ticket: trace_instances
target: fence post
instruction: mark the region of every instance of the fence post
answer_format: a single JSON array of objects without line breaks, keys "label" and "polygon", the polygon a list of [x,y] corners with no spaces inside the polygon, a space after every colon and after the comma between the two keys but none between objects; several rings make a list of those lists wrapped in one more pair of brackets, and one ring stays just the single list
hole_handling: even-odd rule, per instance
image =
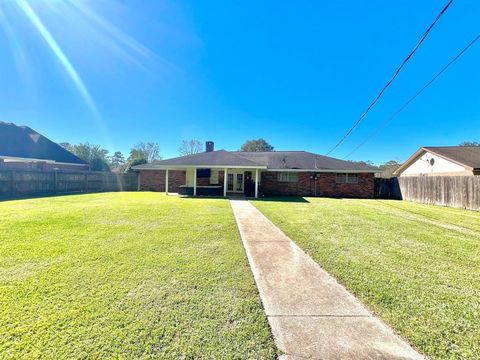
[{"label": "fence post", "polygon": [[89,173],[85,172],[84,177],[84,192],[88,192],[88,174]]},{"label": "fence post", "polygon": [[54,193],[57,194],[58,192],[58,170],[54,170]]},{"label": "fence post", "polygon": [[11,185],[10,183],[11,193],[12,195],[15,194],[16,190],[15,183],[16,185],[15,178],[15,170],[11,170]]}]

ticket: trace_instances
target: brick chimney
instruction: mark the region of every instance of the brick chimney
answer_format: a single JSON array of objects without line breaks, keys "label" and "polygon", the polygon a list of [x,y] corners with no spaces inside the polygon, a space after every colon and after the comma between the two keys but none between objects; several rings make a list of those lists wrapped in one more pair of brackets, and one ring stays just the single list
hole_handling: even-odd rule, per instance
[{"label": "brick chimney", "polygon": [[214,142],[212,141],[206,141],[205,151],[208,152],[213,152],[214,150]]}]

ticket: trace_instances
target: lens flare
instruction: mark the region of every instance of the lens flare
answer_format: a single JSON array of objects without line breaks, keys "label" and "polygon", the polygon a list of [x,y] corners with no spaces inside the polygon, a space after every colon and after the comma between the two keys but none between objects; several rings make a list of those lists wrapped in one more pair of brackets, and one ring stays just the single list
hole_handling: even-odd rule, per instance
[{"label": "lens flare", "polygon": [[[108,129],[88,88],[75,66],[75,52],[84,48],[85,43],[75,44],[73,52],[69,53],[70,48],[62,48],[62,39],[73,40],[68,36],[75,36],[79,34],[87,34],[92,41],[87,42],[90,51],[98,51],[99,57],[107,53],[109,57],[114,54],[124,61],[133,64],[146,71],[154,70],[155,77],[173,72],[182,72],[179,68],[140,43],[112,23],[110,13],[120,5],[114,1],[104,0],[96,12],[92,2],[80,0],[38,0],[34,1],[26,0],[0,0],[0,25],[4,32],[22,80],[31,80],[34,67],[29,61],[32,57],[28,55],[29,46],[21,42],[30,40],[28,36],[22,36],[23,27],[26,19],[27,26],[32,28],[46,45],[55,61],[70,81],[92,115],[93,119],[107,146],[112,149],[114,148],[111,142]],[[56,36],[54,29],[61,28],[66,25],[66,32]],[[102,9],[107,11],[108,17],[103,16],[98,11]],[[93,62],[94,66],[103,66],[103,62],[99,59],[98,64]],[[31,84],[25,88],[29,91],[35,88]],[[101,3],[95,1],[95,6]]]},{"label": "lens flare", "polygon": [[47,44],[71,79],[82,97],[92,112],[97,117],[99,117],[99,113],[95,104],[87,88],[76,70],[68,58],[45,26],[35,12],[30,6],[26,0],[16,0],[16,3],[39,33]]}]

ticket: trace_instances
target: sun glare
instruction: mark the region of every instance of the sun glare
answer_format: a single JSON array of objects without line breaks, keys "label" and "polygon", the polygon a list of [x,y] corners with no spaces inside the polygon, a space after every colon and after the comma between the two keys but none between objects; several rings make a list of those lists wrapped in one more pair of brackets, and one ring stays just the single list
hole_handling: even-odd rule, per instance
[{"label": "sun glare", "polygon": [[[106,143],[113,146],[110,141],[109,132],[102,118],[95,102],[86,84],[77,70],[72,59],[66,53],[53,32],[41,16],[46,11],[60,22],[65,21],[78,33],[88,30],[96,39],[100,38],[104,39],[102,51],[116,50],[117,54],[121,54],[124,60],[143,66],[142,61],[154,59],[158,60],[154,53],[107,20],[91,6],[91,2],[79,0],[5,0],[0,2],[0,26],[4,32],[11,48],[12,55],[21,76],[25,76],[30,71],[26,49],[21,41],[23,37],[18,36],[20,30],[16,26],[26,19],[48,48],[53,58],[73,85],[92,115],[99,129],[105,138]],[[114,6],[115,2],[103,1],[102,6]],[[88,26],[88,29],[82,28],[82,24]]]}]

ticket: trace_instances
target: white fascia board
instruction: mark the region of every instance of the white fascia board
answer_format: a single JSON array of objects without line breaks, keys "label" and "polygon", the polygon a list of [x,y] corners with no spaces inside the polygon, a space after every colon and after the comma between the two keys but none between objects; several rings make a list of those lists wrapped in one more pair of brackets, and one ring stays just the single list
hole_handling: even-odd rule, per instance
[{"label": "white fascia board", "polygon": [[58,162],[54,160],[48,159],[25,158],[19,157],[8,156],[4,156],[0,155],[0,159],[27,162],[44,162],[50,164],[72,165],[77,166],[87,166],[88,164],[71,163],[63,162]]},{"label": "white fascia board", "polygon": [[383,171],[381,170],[345,170],[323,169],[269,169],[266,171],[273,172],[307,172],[328,173],[380,173]]},{"label": "white fascia board", "polygon": [[156,165],[158,166],[146,167],[133,167],[133,170],[181,170],[193,168],[202,169],[200,168],[221,169],[226,169],[224,168],[233,169],[267,169],[267,166],[236,166],[214,165],[184,165],[180,166],[162,165]]}]

